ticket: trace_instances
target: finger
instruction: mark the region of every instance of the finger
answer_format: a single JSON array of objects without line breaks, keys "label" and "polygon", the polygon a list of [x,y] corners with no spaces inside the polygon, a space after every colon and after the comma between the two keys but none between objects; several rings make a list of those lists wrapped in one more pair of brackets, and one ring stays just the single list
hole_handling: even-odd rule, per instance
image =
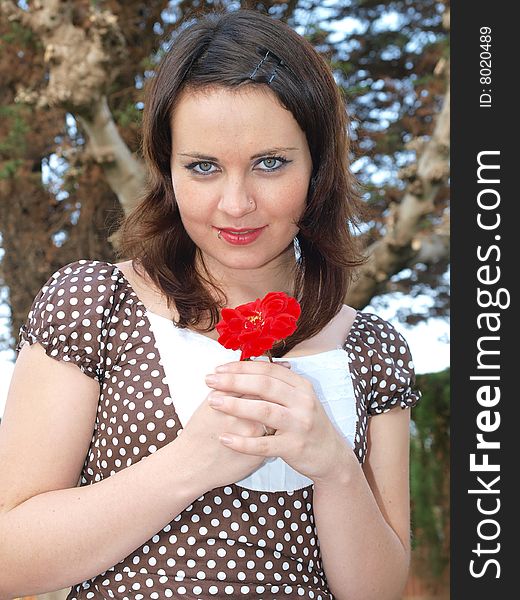
[{"label": "finger", "polygon": [[[227,395],[229,394],[225,391],[220,390],[216,389],[212,389],[209,393],[207,397],[210,398],[210,397],[223,396]],[[240,394],[236,394],[236,397],[242,397],[242,395]]]},{"label": "finger", "polygon": [[247,437],[226,433],[219,436],[220,442],[225,445],[238,452],[251,455],[270,457],[273,456],[278,456],[276,449],[277,443],[276,436]]},{"label": "finger", "polygon": [[211,393],[208,398],[208,404],[217,410],[236,417],[259,422],[276,430],[280,429],[285,430],[289,430],[293,420],[289,409],[283,406],[268,401],[234,397],[235,396],[215,394]]},{"label": "finger", "polygon": [[[223,373],[227,372],[240,373],[250,373],[263,374],[280,379],[290,385],[297,386],[301,376],[291,370],[291,365],[286,361],[272,362],[261,360],[253,361],[234,361],[220,365],[215,368],[215,373]],[[285,367],[285,364],[290,365]]]},{"label": "finger", "polygon": [[256,396],[264,400],[287,407],[292,406],[300,399],[302,388],[297,388],[278,379],[267,375],[248,373],[240,373],[226,372],[224,373],[212,374],[206,378],[206,385],[211,388],[226,392],[230,395],[238,396],[243,395],[247,397]]},{"label": "finger", "polygon": [[257,396],[263,399],[288,407],[294,407],[296,403],[312,404],[316,395],[313,385],[310,380],[298,373],[289,370],[278,365],[268,363],[264,361],[255,363],[251,361],[241,361],[234,363],[228,363],[228,370],[224,370],[210,374],[206,378],[206,383],[208,387],[225,391],[233,395]]}]

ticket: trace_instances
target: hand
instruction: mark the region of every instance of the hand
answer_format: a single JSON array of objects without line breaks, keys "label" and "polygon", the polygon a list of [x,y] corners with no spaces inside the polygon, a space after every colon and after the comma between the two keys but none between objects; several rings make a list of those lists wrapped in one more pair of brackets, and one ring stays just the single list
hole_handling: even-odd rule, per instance
[{"label": "hand", "polygon": [[265,433],[261,423],[237,417],[213,410],[208,403],[209,398],[224,394],[213,390],[194,412],[184,427],[180,436],[175,440],[175,444],[181,444],[185,449],[185,454],[189,457],[190,467],[194,474],[194,478],[200,483],[200,493],[241,480],[249,475],[264,463],[266,457],[252,455],[238,454],[220,442],[219,436],[227,431],[235,435],[259,437]]},{"label": "hand", "polygon": [[333,477],[339,458],[347,455],[350,449],[329,418],[317,397],[311,382],[300,375],[275,363],[263,361],[238,361],[217,367],[213,382],[206,379],[207,385],[218,392],[217,396],[209,395],[209,403],[216,411],[251,421],[258,421],[276,430],[275,435],[258,437],[229,431],[223,433],[231,442],[221,441],[240,454],[268,457],[278,456],[300,473],[315,481],[329,480]]}]

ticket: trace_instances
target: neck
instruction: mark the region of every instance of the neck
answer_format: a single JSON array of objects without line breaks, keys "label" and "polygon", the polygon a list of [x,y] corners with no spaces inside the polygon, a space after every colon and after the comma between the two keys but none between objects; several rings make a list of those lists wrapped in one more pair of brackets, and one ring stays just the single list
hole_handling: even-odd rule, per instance
[{"label": "neck", "polygon": [[262,298],[269,292],[275,291],[284,292],[290,296],[294,295],[295,258],[292,244],[283,254],[278,257],[276,264],[271,263],[257,269],[238,269],[226,268],[221,265],[215,265],[206,257],[197,256],[196,264],[197,268],[202,275],[207,276],[209,280],[219,288],[223,290],[227,297],[226,306],[233,307]]}]

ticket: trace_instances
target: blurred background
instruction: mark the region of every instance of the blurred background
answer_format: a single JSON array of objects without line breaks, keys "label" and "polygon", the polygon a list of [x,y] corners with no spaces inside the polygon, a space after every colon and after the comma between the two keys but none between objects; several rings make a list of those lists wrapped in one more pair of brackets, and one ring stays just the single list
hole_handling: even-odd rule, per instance
[{"label": "blurred background", "polygon": [[[284,21],[307,39],[331,63],[338,85],[343,89],[351,123],[353,169],[362,184],[369,215],[360,232],[370,257],[344,302],[387,318],[410,342],[423,399],[411,414],[411,474],[413,553],[411,574],[403,600],[449,599],[449,29],[449,1],[428,0],[302,0],[212,3],[199,0],[109,0],[19,1],[0,0],[0,415],[1,419],[14,362],[18,331],[37,292],[53,272],[69,262],[83,258],[113,261],[117,237],[114,221],[133,207],[146,175],[139,149],[144,87],[174,32],[202,8],[220,6],[232,11],[241,6],[266,12]],[[68,590],[40,597],[63,598]]]}]

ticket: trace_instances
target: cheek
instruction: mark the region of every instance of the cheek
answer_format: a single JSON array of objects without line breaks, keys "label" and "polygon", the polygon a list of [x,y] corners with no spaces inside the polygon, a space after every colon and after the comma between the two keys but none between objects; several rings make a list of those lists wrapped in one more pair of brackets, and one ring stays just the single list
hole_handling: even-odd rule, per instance
[{"label": "cheek", "polygon": [[299,181],[295,181],[292,185],[288,185],[279,191],[275,205],[281,214],[288,215],[298,219],[304,210],[306,205],[307,195],[307,187]]},{"label": "cheek", "polygon": [[207,195],[207,191],[194,186],[192,182],[186,181],[181,177],[177,177],[173,176],[172,179],[174,194],[183,221],[192,220],[203,220],[206,214],[210,204]]},{"label": "cheek", "polygon": [[172,170],[172,184],[174,192],[176,199],[182,200],[185,196],[189,197],[190,193],[190,187],[185,180],[182,174],[179,174]]},{"label": "cheek", "polygon": [[207,225],[210,211],[203,206],[198,198],[199,202],[195,202],[195,198],[191,199],[183,197],[183,199],[177,202],[178,204],[180,215],[186,229],[190,229],[199,225]]}]

